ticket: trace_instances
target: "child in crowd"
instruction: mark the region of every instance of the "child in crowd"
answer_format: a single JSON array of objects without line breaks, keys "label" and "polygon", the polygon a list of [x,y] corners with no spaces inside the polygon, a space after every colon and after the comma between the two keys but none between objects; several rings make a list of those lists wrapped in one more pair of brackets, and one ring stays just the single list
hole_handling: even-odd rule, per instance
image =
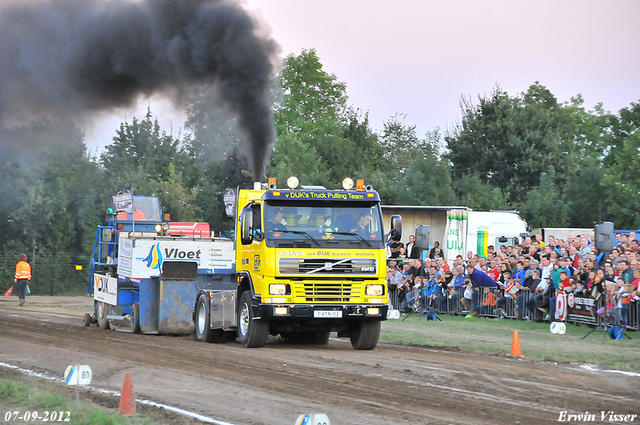
[{"label": "child in crowd", "polygon": [[569,290],[567,290],[567,288],[571,288],[571,282],[568,276],[567,275],[567,271],[563,269],[561,269],[559,275],[559,288],[557,289],[560,289],[566,292],[572,292]]},{"label": "child in crowd", "polygon": [[632,300],[632,294],[634,290],[632,284],[624,284],[620,291],[621,318],[621,328],[627,328],[627,322],[629,307]]},{"label": "child in crowd", "polygon": [[639,288],[640,278],[640,268],[636,268],[633,273],[633,277],[634,279],[631,283],[631,284],[636,292]]},{"label": "child in crowd", "polygon": [[419,301],[422,285],[422,276],[416,276],[414,279],[414,284],[412,289],[411,290],[410,301],[410,305],[412,305]]},{"label": "child in crowd", "polygon": [[619,318],[617,317],[615,308],[616,307],[615,302],[617,297],[618,285],[615,283],[607,280],[606,285],[606,294],[605,305],[597,310],[596,313],[603,317],[604,320],[615,318],[615,322],[619,322]]},{"label": "child in crowd", "polygon": [[470,312],[470,306],[472,306],[472,303],[473,285],[469,279],[470,278],[466,278],[465,280],[465,284],[463,285],[464,289],[465,287],[463,297],[461,300],[462,305],[463,304],[464,309],[468,312]]},{"label": "child in crowd", "polygon": [[505,311],[508,300],[513,300],[513,297],[517,294],[519,289],[516,283],[514,278],[509,271],[502,272],[505,283],[501,285],[504,292],[503,297],[499,298],[496,302],[497,313],[497,317],[500,319],[504,318],[507,315]]},{"label": "child in crowd", "polygon": [[523,261],[518,261],[516,265],[516,270],[517,270],[515,275],[514,282],[521,285],[524,283],[525,278],[525,274],[524,265]]}]

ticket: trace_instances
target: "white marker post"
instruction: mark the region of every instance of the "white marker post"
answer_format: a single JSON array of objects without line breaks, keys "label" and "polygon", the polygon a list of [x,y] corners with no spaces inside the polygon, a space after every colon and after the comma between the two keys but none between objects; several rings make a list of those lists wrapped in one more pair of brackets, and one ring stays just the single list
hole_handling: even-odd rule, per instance
[{"label": "white marker post", "polygon": [[330,422],[328,416],[324,414],[314,413],[316,414],[311,414],[301,415],[296,419],[295,425],[330,425]]},{"label": "white marker post", "polygon": [[92,377],[92,371],[88,365],[71,365],[66,368],[65,374],[65,381],[67,385],[89,385],[91,381]]}]

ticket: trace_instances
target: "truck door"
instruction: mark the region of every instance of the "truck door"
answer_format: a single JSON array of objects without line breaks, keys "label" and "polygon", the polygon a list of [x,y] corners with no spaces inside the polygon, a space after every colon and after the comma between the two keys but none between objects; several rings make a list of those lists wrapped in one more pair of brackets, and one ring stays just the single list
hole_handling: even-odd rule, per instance
[{"label": "truck door", "polygon": [[248,263],[248,271],[251,273],[253,282],[254,290],[260,287],[264,274],[263,270],[265,258],[264,257],[264,228],[265,230],[262,214],[263,210],[262,205],[256,203],[251,206],[253,214],[253,221],[254,235],[253,242],[249,245],[245,247]]}]

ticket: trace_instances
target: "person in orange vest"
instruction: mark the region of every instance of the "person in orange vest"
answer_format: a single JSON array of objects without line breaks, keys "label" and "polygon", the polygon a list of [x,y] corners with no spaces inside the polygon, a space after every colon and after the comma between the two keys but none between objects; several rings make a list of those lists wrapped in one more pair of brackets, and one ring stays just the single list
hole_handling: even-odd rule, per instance
[{"label": "person in orange vest", "polygon": [[[136,208],[133,213],[133,219],[136,220],[146,220],[146,216],[142,210]],[[131,214],[127,214],[129,213],[123,211],[118,214],[117,217],[118,220],[124,220],[131,219]]]},{"label": "person in orange vest", "polygon": [[24,305],[25,299],[26,286],[30,281],[32,276],[31,273],[31,267],[27,261],[27,255],[23,253],[19,257],[20,261],[16,265],[15,282],[14,286],[18,297],[20,301],[20,306]]}]

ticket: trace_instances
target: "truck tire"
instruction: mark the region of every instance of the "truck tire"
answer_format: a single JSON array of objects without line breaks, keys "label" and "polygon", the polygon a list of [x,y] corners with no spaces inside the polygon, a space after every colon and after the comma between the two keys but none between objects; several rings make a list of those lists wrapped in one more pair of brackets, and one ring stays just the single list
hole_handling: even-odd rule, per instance
[{"label": "truck tire", "polygon": [[252,306],[252,300],[250,291],[246,291],[241,295],[238,313],[238,334],[241,344],[249,348],[261,347],[265,345],[268,334],[269,327],[267,323],[261,320],[254,320],[254,314]]},{"label": "truck tire", "polygon": [[214,334],[210,328],[210,310],[209,301],[205,294],[201,294],[198,298],[196,304],[196,309],[194,318],[195,322],[195,331],[196,339],[203,342],[214,342]]},{"label": "truck tire", "polygon": [[131,328],[131,332],[135,334],[137,334],[141,333],[140,316],[140,307],[139,303],[134,303],[132,306],[130,316]]},{"label": "truck tire", "polygon": [[358,323],[353,329],[350,338],[353,348],[357,350],[371,350],[376,347],[379,337],[381,326],[381,322],[376,320],[377,321],[363,321]]},{"label": "truck tire", "polygon": [[89,313],[85,313],[84,318],[84,323],[85,327],[90,327],[91,325],[91,315]]},{"label": "truck tire", "polygon": [[329,340],[330,332],[318,332],[313,335],[312,344],[319,345],[327,345]]},{"label": "truck tire", "polygon": [[111,310],[112,306],[103,302],[97,302],[95,309],[95,314],[99,329],[105,329],[109,328],[109,320],[106,318]]}]

